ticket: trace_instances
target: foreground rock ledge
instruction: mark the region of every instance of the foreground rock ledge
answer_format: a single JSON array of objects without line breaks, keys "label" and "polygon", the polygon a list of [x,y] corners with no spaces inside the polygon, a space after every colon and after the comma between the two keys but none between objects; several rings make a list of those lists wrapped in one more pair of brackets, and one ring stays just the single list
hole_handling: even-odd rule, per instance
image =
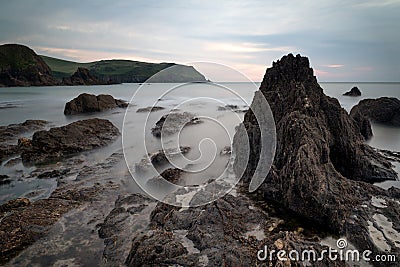
[{"label": "foreground rock ledge", "polygon": [[53,128],[47,131],[43,130],[34,133],[32,140],[20,139],[19,141],[22,152],[21,157],[24,163],[40,164],[61,159],[61,158],[80,152],[89,150],[106,145],[120,135],[119,131],[109,120],[95,118],[94,119],[90,119],[74,122],[65,126]]},{"label": "foreground rock ledge", "polygon": [[[364,207],[364,203],[374,195],[387,196],[388,192],[367,183],[396,179],[397,175],[391,168],[391,163],[366,144],[355,122],[340,105],[337,99],[326,96],[317,81],[309,64],[308,58],[289,54],[273,64],[272,68],[267,69],[260,90],[269,102],[275,118],[277,134],[277,147],[273,166],[257,193],[262,195],[267,201],[271,201],[289,209],[302,216],[327,227],[339,235],[345,235],[360,247],[378,252],[378,248],[374,245],[368,232],[368,221],[373,222],[372,216],[374,211]],[[245,182],[249,182],[256,168],[260,153],[260,131],[255,117],[251,110],[245,114],[244,123],[247,130],[251,146],[250,157],[244,177]],[[394,217],[391,222],[399,226],[399,219]],[[399,210],[399,205],[393,204],[395,210]]]}]

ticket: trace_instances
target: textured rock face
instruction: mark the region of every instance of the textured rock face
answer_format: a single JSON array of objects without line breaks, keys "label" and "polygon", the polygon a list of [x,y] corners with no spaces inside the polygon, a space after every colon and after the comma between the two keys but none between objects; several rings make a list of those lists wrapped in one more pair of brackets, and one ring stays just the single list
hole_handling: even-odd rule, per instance
[{"label": "textured rock face", "polygon": [[63,85],[95,85],[110,84],[108,83],[103,81],[94,76],[89,70],[85,68],[79,67],[75,73],[70,77],[67,78],[63,78],[63,82],[62,80]]},{"label": "textured rock face", "polygon": [[[353,212],[354,207],[370,197],[370,193],[380,191],[373,186],[359,181],[368,182],[382,181],[386,179],[396,179],[397,175],[391,168],[391,163],[386,160],[365,143],[355,122],[340,105],[336,99],[326,96],[317,81],[306,57],[289,55],[285,56],[266,71],[260,90],[268,101],[274,114],[277,131],[277,147],[273,166],[264,183],[257,192],[263,194],[266,199],[276,202],[307,218],[311,219],[338,232],[342,232],[344,228],[349,215]],[[244,122],[250,138],[251,150],[249,164],[244,175],[244,180],[249,180],[254,172],[254,162],[258,162],[260,147],[260,134],[254,114],[250,111],[245,114]]]},{"label": "textured rock face", "polygon": [[[182,209],[161,203],[157,204],[150,217],[150,229],[137,233],[132,242],[132,246],[126,262],[127,266],[168,266],[172,265],[181,266],[304,266],[302,262],[294,261],[278,261],[275,256],[272,260],[267,259],[262,262],[257,260],[257,251],[266,246],[272,250],[286,249],[288,251],[292,249],[313,249],[320,252],[323,248],[318,242],[305,240],[304,236],[296,232],[280,231],[279,226],[281,220],[268,214],[263,210],[255,205],[249,197],[241,195],[236,197],[227,195],[214,202],[201,207]],[[313,266],[346,266],[341,262],[334,262],[327,259],[320,262],[313,262]],[[113,242],[119,242],[118,238]]]},{"label": "textured rock face", "polygon": [[368,119],[372,121],[398,127],[400,126],[400,100],[396,98],[383,97],[376,99],[365,99],[360,101],[359,104],[353,107],[349,115],[357,121]]},{"label": "textured rock face", "polygon": [[358,127],[360,132],[364,138],[365,140],[369,140],[373,135],[371,124],[369,119],[364,115],[356,109],[353,108],[352,111],[354,111],[350,113],[351,118],[356,122],[357,127]]},{"label": "textured rock face", "polygon": [[64,115],[71,115],[83,113],[103,111],[109,109],[113,109],[119,107],[124,108],[128,105],[124,100],[115,99],[110,95],[106,95],[102,94],[97,96],[92,94],[83,93],[77,97],[70,101],[66,103],[64,110]]},{"label": "textured rock face", "polygon": [[358,87],[353,87],[351,90],[343,94],[345,96],[352,96],[354,97],[361,96],[361,92]]},{"label": "textured rock face", "polygon": [[52,75],[51,70],[41,57],[37,55],[34,51],[24,45],[10,44],[0,45],[0,86],[39,86],[58,85],[59,83]]},{"label": "textured rock face", "polygon": [[21,156],[24,163],[33,163],[38,164],[60,159],[66,156],[106,145],[116,138],[120,134],[118,129],[108,120],[94,118],[96,119],[91,119],[78,121],[65,126],[53,128],[47,131],[41,131],[35,132],[29,144],[25,144]]}]

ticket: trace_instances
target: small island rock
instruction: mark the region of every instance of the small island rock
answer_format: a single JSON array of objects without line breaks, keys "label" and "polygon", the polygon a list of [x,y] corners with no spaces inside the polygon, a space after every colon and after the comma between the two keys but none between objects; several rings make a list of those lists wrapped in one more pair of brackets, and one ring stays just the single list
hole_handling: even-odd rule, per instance
[{"label": "small island rock", "polygon": [[354,86],[356,87],[354,87],[349,91],[343,94],[345,96],[349,96],[356,97],[361,96],[361,92],[358,87]]}]

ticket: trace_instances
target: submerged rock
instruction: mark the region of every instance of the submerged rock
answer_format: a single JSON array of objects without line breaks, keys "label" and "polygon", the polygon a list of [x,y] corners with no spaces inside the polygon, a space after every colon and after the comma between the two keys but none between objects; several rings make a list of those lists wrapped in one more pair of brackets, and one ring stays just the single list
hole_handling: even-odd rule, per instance
[{"label": "submerged rock", "polygon": [[356,87],[354,87],[349,91],[343,94],[345,96],[352,96],[354,97],[361,96],[361,92],[358,87],[354,86]]},{"label": "submerged rock", "polygon": [[158,120],[155,126],[155,127],[151,129],[152,134],[156,137],[161,137],[162,134],[167,135],[171,135],[179,132],[184,127],[188,125],[193,125],[203,122],[193,114],[192,114],[188,112],[184,112],[182,113],[170,113],[161,117],[159,121]]},{"label": "submerged rock", "polygon": [[178,148],[170,148],[162,150],[159,150],[153,153],[149,153],[148,155],[143,158],[139,162],[135,164],[135,171],[140,172],[144,172],[148,170],[152,165],[156,168],[169,163],[169,162],[168,158],[172,158],[179,155],[188,153],[189,152],[191,148],[187,146],[181,146]]},{"label": "submerged rock", "polygon": [[95,119],[90,119],[74,122],[65,126],[53,128],[47,131],[41,131],[35,132],[30,143],[23,147],[21,156],[23,163],[30,163],[39,164],[60,159],[67,156],[80,152],[107,145],[109,143],[115,139],[120,134],[118,130],[109,120],[93,118]]},{"label": "submerged rock", "polygon": [[117,108],[117,107],[124,108],[128,105],[125,101],[121,100],[115,99],[110,95],[101,94],[96,96],[96,95],[84,93],[70,101],[66,103],[64,110],[64,115],[71,115],[83,113],[96,112]]},{"label": "submerged rock", "polygon": [[166,109],[163,107],[158,106],[154,106],[152,107],[148,107],[136,109],[138,110],[135,112],[139,113],[150,112],[154,112]]},{"label": "submerged rock", "polygon": [[[370,199],[372,195],[387,195],[385,191],[367,183],[397,179],[397,174],[391,167],[391,163],[365,143],[355,122],[340,105],[337,99],[326,96],[318,83],[309,64],[308,58],[290,54],[273,63],[273,67],[267,70],[259,90],[268,101],[274,115],[277,133],[277,147],[273,165],[269,173],[265,173],[266,179],[257,192],[266,200],[275,202],[314,222],[328,227],[337,234],[344,234],[353,239],[356,234],[359,240],[353,240],[363,248],[375,247],[365,240],[371,240],[368,233],[368,227],[365,221],[355,223],[349,218],[353,213],[364,218],[369,218],[373,215],[360,207],[365,199]],[[255,115],[250,111],[245,114],[244,123],[248,133],[250,146],[250,153],[249,162],[243,178],[248,183],[254,172],[259,158],[261,139],[260,132]]]},{"label": "submerged rock", "polygon": [[360,121],[360,118],[365,120],[365,118],[378,123],[387,124],[385,125],[400,127],[400,100],[396,98],[390,97],[383,97],[375,99],[365,99],[360,101],[357,105],[353,107],[349,115],[357,121]]},{"label": "submerged rock", "polygon": [[0,126],[0,162],[6,159],[19,153],[19,148],[16,143],[18,138],[24,134],[31,132],[36,130],[43,129],[47,123],[46,121],[42,120],[26,120],[25,122],[17,124],[11,124],[7,126]]},{"label": "submerged rock", "polygon": [[3,185],[11,183],[11,180],[8,178],[11,178],[7,175],[0,175],[0,185]]}]

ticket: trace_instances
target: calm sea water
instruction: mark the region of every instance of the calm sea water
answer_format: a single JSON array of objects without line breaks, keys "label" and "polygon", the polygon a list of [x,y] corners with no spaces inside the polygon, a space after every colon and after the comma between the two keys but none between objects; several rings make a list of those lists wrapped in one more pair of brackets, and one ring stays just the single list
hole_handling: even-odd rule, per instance
[{"label": "calm sea water", "polygon": [[[149,134],[143,135],[143,131],[149,133],[151,129],[159,118],[173,109],[190,112],[199,116],[205,116],[213,118],[191,128],[179,135],[177,143],[193,147],[187,157],[197,161],[195,165],[204,167],[211,166],[206,172],[200,175],[195,172],[187,179],[192,183],[203,183],[204,179],[215,178],[222,173],[227,164],[227,159],[219,156],[219,152],[230,143],[235,127],[243,119],[243,113],[238,112],[218,111],[218,107],[222,107],[228,104],[237,105],[239,110],[244,109],[251,103],[254,93],[258,88],[259,84],[244,83],[222,83],[220,87],[204,84],[190,84],[183,86],[176,84],[126,84],[107,86],[40,87],[0,88],[0,125],[5,125],[22,122],[28,119],[41,119],[49,121],[48,127],[61,126],[77,120],[95,117],[109,119],[122,131],[130,134],[124,136],[125,151],[129,156],[128,164],[132,166],[139,161],[148,152],[155,152],[168,142],[174,146],[174,140],[169,140],[163,144]],[[388,96],[400,98],[400,83],[320,83],[327,95],[337,98],[343,107],[348,111],[362,99]],[[100,113],[75,116],[64,116],[63,111],[65,103],[83,92],[97,94],[110,94],[117,98],[129,101],[134,96],[125,117],[125,109],[116,109]],[[56,180],[18,179],[8,185],[0,186],[0,203],[12,198],[21,196],[35,189],[47,189],[46,193],[40,197],[48,195],[55,186]],[[379,148],[400,151],[400,128],[396,128],[373,124],[374,137],[369,141],[370,145]],[[94,161],[100,161],[121,148],[121,137],[116,142],[102,149],[87,153],[87,160]],[[20,164],[12,168],[3,167],[4,163],[0,168],[0,174],[6,174],[11,177],[25,171],[27,176],[32,170],[24,167]],[[150,113],[135,113],[138,108],[155,105],[163,106],[166,110]],[[354,86],[358,86],[363,93],[362,97],[355,98],[342,96],[344,92],[349,90]],[[207,163],[211,157],[215,161],[214,165]],[[145,150],[137,149],[142,146],[145,139]],[[177,165],[181,164],[178,158]],[[199,142],[206,139],[206,142]],[[123,130],[124,117],[125,122]]]}]

